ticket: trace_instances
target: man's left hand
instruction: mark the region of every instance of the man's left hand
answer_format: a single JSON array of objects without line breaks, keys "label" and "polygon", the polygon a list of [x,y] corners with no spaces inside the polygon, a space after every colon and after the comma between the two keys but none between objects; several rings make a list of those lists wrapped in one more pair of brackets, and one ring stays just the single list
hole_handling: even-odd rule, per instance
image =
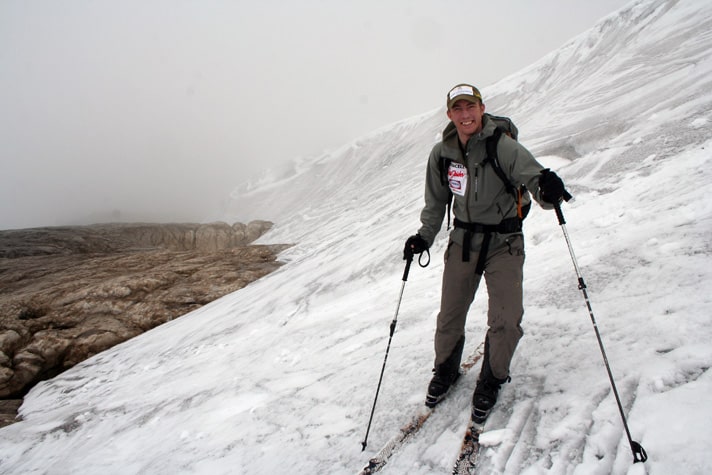
[{"label": "man's left hand", "polygon": [[562,202],[565,191],[564,184],[560,177],[555,173],[548,169],[543,169],[539,178],[539,184],[541,199],[546,202],[553,204],[557,204]]}]

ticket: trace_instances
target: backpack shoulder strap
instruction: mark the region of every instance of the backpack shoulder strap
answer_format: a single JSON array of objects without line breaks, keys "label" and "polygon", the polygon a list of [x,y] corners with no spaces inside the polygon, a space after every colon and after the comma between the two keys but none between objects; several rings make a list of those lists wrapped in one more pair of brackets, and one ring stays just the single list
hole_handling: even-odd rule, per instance
[{"label": "backpack shoulder strap", "polygon": [[508,193],[516,195],[516,191],[515,188],[505,174],[498,159],[497,148],[498,143],[504,131],[501,127],[497,127],[492,135],[486,139],[486,154],[487,152],[486,162],[489,162],[497,175],[503,183]]},{"label": "backpack shoulder strap", "polygon": [[441,155],[439,157],[439,168],[440,178],[441,184],[445,186],[448,185],[448,169],[452,161],[452,159],[445,157]]},{"label": "backpack shoulder strap", "polygon": [[442,185],[447,187],[448,191],[447,213],[447,230],[450,231],[451,221],[451,209],[452,205],[453,195],[450,189],[448,179],[448,171],[449,167],[453,160],[440,155],[439,158],[439,164],[440,180]]},{"label": "backpack shoulder strap", "polygon": [[503,133],[508,132],[498,126],[492,136],[486,139],[486,155],[485,163],[490,162],[494,171],[503,183],[507,192],[512,195],[517,206],[517,213],[520,219],[524,219],[527,215],[531,206],[530,202],[524,200],[526,189],[523,185],[519,187],[515,187],[509,179],[502,168],[498,158],[497,147],[499,141]]}]

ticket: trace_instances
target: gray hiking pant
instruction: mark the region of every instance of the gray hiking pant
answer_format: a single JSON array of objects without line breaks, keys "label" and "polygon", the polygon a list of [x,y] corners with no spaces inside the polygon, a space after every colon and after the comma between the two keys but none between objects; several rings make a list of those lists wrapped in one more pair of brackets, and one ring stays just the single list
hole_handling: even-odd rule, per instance
[{"label": "gray hiking pant", "polygon": [[[509,366],[516,347],[523,334],[521,326],[523,314],[523,293],[522,289],[524,254],[524,241],[522,235],[511,235],[504,241],[493,239],[485,264],[484,276],[489,297],[488,308],[488,317],[489,362],[493,375],[500,379],[505,379],[509,374]],[[464,336],[467,314],[470,306],[473,301],[482,276],[475,273],[479,252],[471,252],[469,262],[462,262],[462,247],[451,240],[445,253],[445,263],[442,286],[441,307],[437,320],[437,327],[435,337],[435,367],[446,361],[456,347],[459,339]],[[455,359],[460,360],[461,354]]]}]

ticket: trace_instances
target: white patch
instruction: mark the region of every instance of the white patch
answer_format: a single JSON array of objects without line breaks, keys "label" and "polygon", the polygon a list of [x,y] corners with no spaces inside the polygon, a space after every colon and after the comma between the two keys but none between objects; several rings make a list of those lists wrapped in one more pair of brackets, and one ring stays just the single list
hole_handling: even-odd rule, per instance
[{"label": "white patch", "polygon": [[467,187],[468,175],[467,169],[463,164],[452,162],[448,168],[448,181],[449,187],[453,194],[464,196]]},{"label": "white patch", "polygon": [[449,99],[451,100],[455,97],[459,96],[460,95],[466,95],[475,96],[474,89],[470,86],[459,86],[450,91],[449,95]]}]

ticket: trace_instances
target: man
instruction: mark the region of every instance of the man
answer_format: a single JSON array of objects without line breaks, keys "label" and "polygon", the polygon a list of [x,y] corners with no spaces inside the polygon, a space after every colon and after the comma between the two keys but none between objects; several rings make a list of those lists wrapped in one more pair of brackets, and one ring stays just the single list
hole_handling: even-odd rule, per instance
[{"label": "man", "polygon": [[[518,204],[487,159],[487,138],[495,134],[496,124],[485,112],[485,105],[477,88],[468,84],[459,84],[447,93],[447,116],[451,121],[443,132],[442,141],[435,145],[428,160],[425,189],[425,205],[421,214],[421,229],[406,241],[406,248],[417,255],[431,246],[439,230],[452,196],[452,210],[455,219],[445,256],[440,309],[434,341],[435,351],[434,375],[428,387],[426,405],[432,407],[441,401],[457,378],[465,339],[464,331],[467,313],[483,275],[488,289],[488,323],[482,367],[473,397],[473,421],[483,423],[496,402],[500,386],[509,380],[510,363],[518,342],[522,336],[524,243]],[[563,199],[564,185],[559,177],[538,163],[527,149],[508,136],[502,135],[496,145],[497,156],[502,170],[514,187],[524,185],[544,209],[551,209]]]}]

